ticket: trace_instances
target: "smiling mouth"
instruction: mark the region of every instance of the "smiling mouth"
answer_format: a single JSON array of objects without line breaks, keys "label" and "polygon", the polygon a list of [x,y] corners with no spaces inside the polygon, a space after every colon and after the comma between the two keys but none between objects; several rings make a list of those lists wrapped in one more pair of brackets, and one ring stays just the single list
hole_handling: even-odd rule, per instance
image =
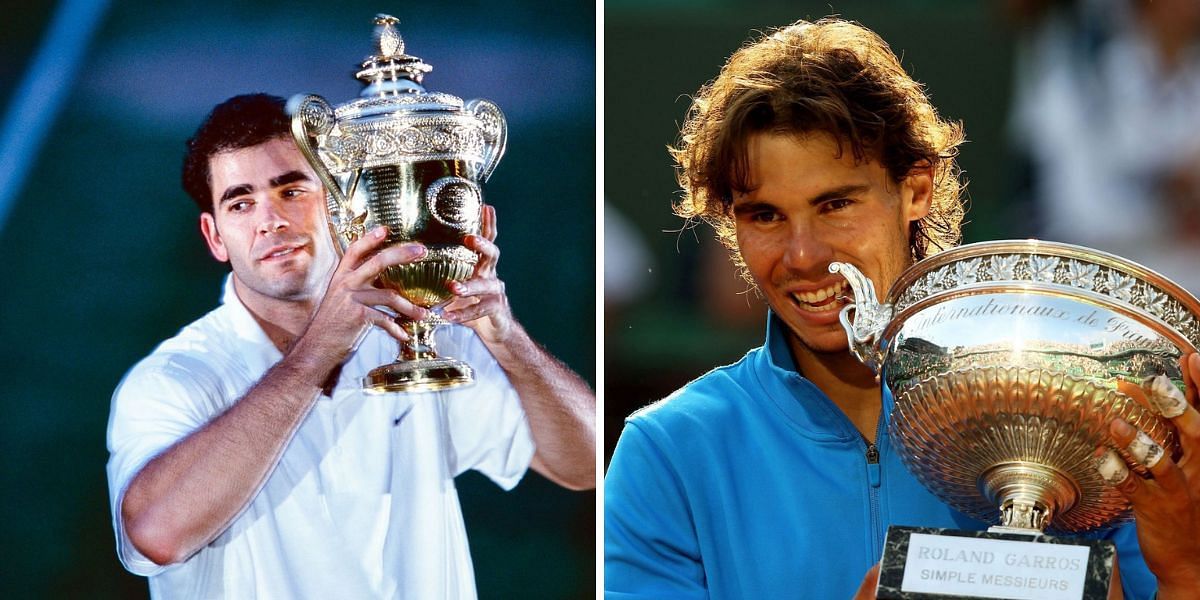
[{"label": "smiling mouth", "polygon": [[281,248],[261,257],[259,260],[264,261],[290,256],[303,248],[303,245],[298,245],[289,247]]},{"label": "smiling mouth", "polygon": [[843,305],[852,299],[846,292],[847,283],[843,280],[828,287],[818,290],[807,292],[798,292],[790,293],[789,296],[800,310],[808,312],[824,312]]}]

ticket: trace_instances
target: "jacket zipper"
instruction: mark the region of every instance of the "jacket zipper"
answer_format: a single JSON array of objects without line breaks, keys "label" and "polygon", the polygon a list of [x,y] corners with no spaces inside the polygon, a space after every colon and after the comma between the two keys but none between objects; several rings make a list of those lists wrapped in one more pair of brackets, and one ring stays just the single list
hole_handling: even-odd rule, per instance
[{"label": "jacket zipper", "polygon": [[[881,475],[880,454],[877,444],[864,440],[866,447],[865,455],[869,486],[868,493],[870,512],[870,527],[871,559],[873,563],[880,560],[882,549],[882,525],[880,517],[879,500],[881,485]],[[875,441],[881,440],[883,425],[883,418],[881,414],[876,430]]]}]

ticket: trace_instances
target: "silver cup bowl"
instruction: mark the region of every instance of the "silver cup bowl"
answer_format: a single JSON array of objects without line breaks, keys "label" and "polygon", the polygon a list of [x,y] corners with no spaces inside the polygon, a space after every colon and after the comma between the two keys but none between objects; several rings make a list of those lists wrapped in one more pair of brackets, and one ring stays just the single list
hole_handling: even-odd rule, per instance
[{"label": "silver cup bowl", "polygon": [[1129,502],[1102,480],[1094,465],[1097,448],[1107,446],[1121,454],[1137,476],[1149,477],[1148,471],[1114,443],[1109,434],[1110,420],[1119,417],[1145,432],[1173,458],[1180,452],[1173,425],[1117,386],[1122,380],[1139,386],[1147,376],[1165,375],[1182,390],[1179,358],[1200,346],[1200,301],[1159,274],[1125,259],[1084,247],[1034,240],[983,242],[962,246],[920,261],[901,274],[882,303],[877,300],[872,282],[847,263],[832,263],[830,270],[847,276],[855,300],[842,309],[842,322],[851,340],[851,351],[881,377],[896,398],[889,427],[903,461],[921,482],[946,503],[981,520],[1000,524],[997,530],[1071,532],[1091,530],[1130,518]]}]

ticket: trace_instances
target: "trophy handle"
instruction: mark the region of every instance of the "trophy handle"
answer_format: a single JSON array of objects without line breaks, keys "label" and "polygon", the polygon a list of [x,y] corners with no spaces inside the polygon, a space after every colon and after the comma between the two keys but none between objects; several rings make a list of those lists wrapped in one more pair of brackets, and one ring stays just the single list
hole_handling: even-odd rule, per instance
[{"label": "trophy handle", "polygon": [[507,129],[506,119],[497,105],[490,101],[482,99],[471,99],[464,104],[464,110],[475,117],[479,121],[484,142],[483,159],[477,181],[486,182],[502,157],[506,149]]},{"label": "trophy handle", "polygon": [[[854,293],[855,302],[847,304],[840,312],[839,317],[850,343],[849,348],[852,354],[878,376],[885,357],[885,352],[880,343],[882,332],[893,316],[893,308],[891,304],[882,304],[878,301],[873,282],[850,263],[834,262],[828,266],[829,273],[840,273],[846,278]],[[854,312],[853,322],[849,315]]]},{"label": "trophy handle", "polygon": [[[287,101],[286,110],[291,116],[291,129],[292,135],[299,149],[321,180],[332,200],[329,206],[332,213],[331,225],[335,228],[335,233],[342,229],[362,228],[361,221],[365,214],[356,219],[349,200],[358,182],[360,171],[355,171],[350,180],[350,191],[344,191],[318,155],[317,144],[322,137],[328,135],[335,125],[336,119],[333,109],[321,96],[311,95],[295,95]],[[350,241],[359,236],[352,235]]]}]

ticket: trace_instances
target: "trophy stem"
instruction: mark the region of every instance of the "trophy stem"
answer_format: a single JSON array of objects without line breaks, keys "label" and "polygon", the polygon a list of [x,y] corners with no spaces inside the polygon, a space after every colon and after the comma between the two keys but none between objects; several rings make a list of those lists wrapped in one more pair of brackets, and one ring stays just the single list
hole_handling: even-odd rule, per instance
[{"label": "trophy stem", "polygon": [[991,527],[988,531],[1027,534],[1041,534],[1057,515],[1068,510],[1075,505],[1081,495],[1080,489],[1070,477],[1058,470],[1038,463],[1015,461],[996,465],[984,472],[980,478],[980,487],[985,497],[999,507],[1001,515],[1001,525]]},{"label": "trophy stem", "polygon": [[436,348],[433,333],[441,321],[435,316],[427,320],[415,320],[404,318],[398,318],[397,321],[410,337],[409,341],[401,346],[400,360],[413,361],[430,359],[436,357]]},{"label": "trophy stem", "polygon": [[430,319],[418,321],[401,317],[396,320],[411,338],[402,345],[397,361],[371,370],[361,383],[368,393],[411,392],[422,392],[442,390],[474,383],[473,372],[469,365],[456,359],[437,356],[435,349],[434,332],[437,326],[445,322],[433,315]]}]

